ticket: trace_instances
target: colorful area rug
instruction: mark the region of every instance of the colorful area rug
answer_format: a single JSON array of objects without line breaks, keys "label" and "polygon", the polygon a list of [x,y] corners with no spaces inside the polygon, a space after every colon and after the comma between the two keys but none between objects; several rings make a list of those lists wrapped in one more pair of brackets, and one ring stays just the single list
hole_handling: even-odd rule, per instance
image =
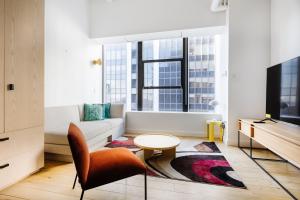
[{"label": "colorful area rug", "polygon": [[[190,152],[197,152],[216,153],[222,153],[214,142],[202,142],[200,143],[194,144],[192,143],[184,145],[187,147],[180,146],[182,147],[180,148],[179,146],[180,152],[192,151]],[[140,148],[135,145],[133,141],[134,137],[130,136],[126,136],[128,137],[121,137],[107,144],[105,147],[112,148],[120,147],[124,147],[129,149],[133,151],[137,151],[141,150]]]},{"label": "colorful area rug", "polygon": [[[194,141],[184,141],[177,147],[176,158],[172,159],[164,156],[159,152],[149,160],[145,161],[148,169],[148,175],[157,177],[168,178],[177,180],[198,182],[217,185],[241,188],[246,188],[235,172],[214,142],[209,142],[203,141],[201,142],[192,140]],[[109,148],[124,147],[129,149],[135,153],[139,157],[143,160],[143,151],[139,147],[135,146],[133,141],[134,137],[122,137],[113,141],[105,146]]]}]

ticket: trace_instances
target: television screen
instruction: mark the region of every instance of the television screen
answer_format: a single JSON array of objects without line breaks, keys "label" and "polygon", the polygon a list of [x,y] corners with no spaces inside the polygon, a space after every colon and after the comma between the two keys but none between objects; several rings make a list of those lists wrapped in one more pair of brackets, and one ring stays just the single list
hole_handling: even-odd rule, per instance
[{"label": "television screen", "polygon": [[300,57],[293,59],[269,68],[267,70],[267,94],[266,109],[266,113],[271,115],[272,118],[283,121],[300,125]]}]

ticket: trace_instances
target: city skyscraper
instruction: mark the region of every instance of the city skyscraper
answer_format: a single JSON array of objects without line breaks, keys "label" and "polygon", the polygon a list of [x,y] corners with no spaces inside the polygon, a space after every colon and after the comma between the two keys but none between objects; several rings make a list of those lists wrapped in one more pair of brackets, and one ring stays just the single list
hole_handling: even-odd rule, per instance
[{"label": "city skyscraper", "polygon": [[[127,104],[127,108],[133,110],[137,110],[137,95],[138,73],[138,65],[137,61],[138,55],[137,42],[117,44],[104,45],[104,94],[106,102],[119,103]],[[215,69],[216,65],[215,58],[215,40],[214,36],[205,36],[201,37],[193,37],[189,38],[188,49],[188,82],[189,112],[214,112],[214,107],[209,103],[215,99]],[[181,86],[181,63],[176,61],[169,62],[165,62],[145,63],[144,68],[144,83],[145,87],[158,86]],[[143,89],[143,111],[167,111],[178,112],[182,111],[182,89]],[[143,54],[143,60],[182,58],[183,52],[182,38],[171,39],[144,41],[142,50]]]}]

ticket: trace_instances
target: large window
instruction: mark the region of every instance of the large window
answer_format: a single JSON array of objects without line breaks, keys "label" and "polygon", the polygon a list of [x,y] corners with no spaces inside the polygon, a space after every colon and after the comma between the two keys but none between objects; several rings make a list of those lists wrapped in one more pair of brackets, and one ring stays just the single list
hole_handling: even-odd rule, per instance
[{"label": "large window", "polygon": [[199,112],[214,112],[214,107],[210,104],[215,98],[215,70],[216,66],[215,57],[216,48],[215,41],[215,36],[206,36],[204,37],[198,37],[143,41],[138,42],[106,45],[103,46],[104,62],[104,99],[106,102],[119,103],[125,103],[128,110],[159,111],[167,111],[178,112],[182,111]]},{"label": "large window", "polygon": [[183,55],[183,43],[188,40],[180,38],[178,39],[152,40],[152,41],[139,42],[138,46],[141,51],[141,55],[138,59],[140,72],[139,75],[139,88],[138,93],[142,94],[138,102],[138,109],[141,110],[166,111],[183,111],[183,99],[182,101],[184,90],[184,72],[181,70],[188,67],[184,65],[184,61],[188,57]]}]

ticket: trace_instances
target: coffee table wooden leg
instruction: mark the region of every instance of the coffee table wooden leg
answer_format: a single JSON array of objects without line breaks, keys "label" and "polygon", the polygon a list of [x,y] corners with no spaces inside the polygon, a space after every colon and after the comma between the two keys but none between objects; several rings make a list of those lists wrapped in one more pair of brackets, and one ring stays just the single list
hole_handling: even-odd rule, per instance
[{"label": "coffee table wooden leg", "polygon": [[166,156],[170,157],[175,158],[176,154],[176,148],[171,148],[173,149],[163,150],[162,153],[165,157]]},{"label": "coffee table wooden leg", "polygon": [[151,158],[153,156],[154,150],[150,150],[144,149],[144,158],[145,160]]}]

